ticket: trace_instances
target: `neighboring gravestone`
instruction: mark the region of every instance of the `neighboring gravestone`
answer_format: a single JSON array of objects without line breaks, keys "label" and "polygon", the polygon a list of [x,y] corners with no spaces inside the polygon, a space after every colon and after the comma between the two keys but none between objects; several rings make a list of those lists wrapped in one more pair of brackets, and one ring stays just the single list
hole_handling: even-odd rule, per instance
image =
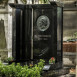
[{"label": "neighboring gravestone", "polygon": [[7,54],[6,44],[5,31],[4,24],[4,20],[1,19],[0,22],[0,54],[2,62],[6,57],[7,59],[8,52]]},{"label": "neighboring gravestone", "polygon": [[4,24],[4,20],[0,20],[0,49],[5,49],[6,47],[6,42],[5,35]]}]

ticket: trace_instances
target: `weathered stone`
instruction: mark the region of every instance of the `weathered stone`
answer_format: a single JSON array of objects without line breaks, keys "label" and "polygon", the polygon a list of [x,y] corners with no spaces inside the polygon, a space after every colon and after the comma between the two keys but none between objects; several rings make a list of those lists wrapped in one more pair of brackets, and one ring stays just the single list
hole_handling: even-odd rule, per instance
[{"label": "weathered stone", "polygon": [[70,65],[75,66],[76,64],[76,52],[63,52],[63,65],[67,65],[72,66]]},{"label": "weathered stone", "polygon": [[8,50],[7,49],[3,49],[1,50],[0,51],[1,59],[2,61],[8,57]]}]

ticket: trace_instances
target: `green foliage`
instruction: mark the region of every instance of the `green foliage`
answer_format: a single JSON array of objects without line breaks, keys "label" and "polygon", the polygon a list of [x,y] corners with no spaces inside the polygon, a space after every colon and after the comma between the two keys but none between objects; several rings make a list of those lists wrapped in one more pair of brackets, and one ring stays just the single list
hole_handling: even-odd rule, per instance
[{"label": "green foliage", "polygon": [[76,33],[75,31],[74,36],[77,37],[77,32]]},{"label": "green foliage", "polygon": [[[42,3],[48,3],[50,1],[48,0],[38,0]],[[28,0],[21,0],[22,2],[26,4]]]},{"label": "green foliage", "polygon": [[40,0],[41,3],[48,3],[50,1],[48,0]]},{"label": "green foliage", "polygon": [[0,4],[7,4],[8,2],[8,0],[0,0]]},{"label": "green foliage", "polygon": [[47,4],[48,0],[43,0],[45,4],[46,2]]},{"label": "green foliage", "polygon": [[1,63],[0,64],[0,75],[4,75],[6,77],[41,77],[41,75],[39,75],[43,72],[42,71],[44,64],[45,61],[41,59],[40,58],[40,62],[37,64],[36,64],[32,67],[31,67],[27,65],[21,66],[20,63],[17,63],[15,66],[15,63],[13,63],[9,65],[5,65]]},{"label": "green foliage", "polygon": [[27,2],[27,0],[21,0],[25,5]]},{"label": "green foliage", "polygon": [[0,61],[0,75],[3,75],[4,73],[4,66]]},{"label": "green foliage", "polygon": [[40,59],[40,63],[39,61],[38,66],[40,68],[38,68],[40,72],[41,72],[44,66],[45,62],[43,59]]},{"label": "green foliage", "polygon": [[13,61],[13,57],[9,57],[3,60],[4,62],[8,62]]}]

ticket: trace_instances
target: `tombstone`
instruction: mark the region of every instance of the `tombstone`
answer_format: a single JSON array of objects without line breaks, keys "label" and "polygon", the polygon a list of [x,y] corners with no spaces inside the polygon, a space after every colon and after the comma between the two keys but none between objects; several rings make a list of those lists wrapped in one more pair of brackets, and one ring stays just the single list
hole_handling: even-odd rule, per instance
[{"label": "tombstone", "polygon": [[4,24],[4,20],[1,19],[0,22],[0,49],[5,49],[6,47],[6,42],[5,33]]},{"label": "tombstone", "polygon": [[[22,62],[35,61],[35,63],[40,59],[44,59],[46,62],[46,64],[52,65],[52,69],[53,68],[55,67],[56,69],[62,67],[62,44],[63,38],[62,40],[63,34],[63,22],[62,24],[63,20],[62,18],[63,14],[63,9],[60,3],[52,2],[50,3],[52,4],[38,4],[28,5],[14,4],[10,4],[11,7],[15,9],[15,13],[14,13],[15,15],[13,23],[14,23],[13,28],[13,51],[12,49],[13,56],[16,62]],[[54,62],[51,62],[52,61]]]},{"label": "tombstone", "polygon": [[0,56],[1,60],[4,60],[7,56],[7,48],[6,50],[7,47],[5,35],[5,34],[4,21],[2,18],[0,21]]}]

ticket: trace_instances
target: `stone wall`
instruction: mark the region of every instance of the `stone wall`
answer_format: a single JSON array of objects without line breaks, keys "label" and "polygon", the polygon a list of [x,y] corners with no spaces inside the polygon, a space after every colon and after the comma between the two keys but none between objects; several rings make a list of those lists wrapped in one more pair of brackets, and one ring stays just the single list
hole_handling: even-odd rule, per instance
[{"label": "stone wall", "polygon": [[[1,19],[4,20],[4,29],[6,41],[6,48],[0,48],[0,54],[2,59],[7,57],[11,57],[12,55],[12,8],[8,5],[7,4],[4,8],[4,6],[0,6],[0,21]],[[14,0],[9,0],[8,4],[9,3],[14,3]],[[3,32],[2,31],[2,33],[3,33]]]},{"label": "stone wall", "polygon": [[[0,54],[2,58],[2,59],[7,57],[11,57],[12,55],[12,16],[13,12],[12,14],[13,10],[9,5],[4,6],[2,5],[0,5],[0,21],[1,19],[4,20],[4,29],[6,41],[6,48],[1,49],[3,48],[0,49]],[[14,3],[14,0],[9,0],[8,3]],[[19,0],[17,1],[19,2],[17,3],[21,4],[23,3]]]},{"label": "stone wall", "polygon": [[74,36],[74,33],[77,32],[77,10],[73,11],[72,11],[68,9],[68,10],[63,12],[63,40],[66,40],[72,38],[77,38],[77,37]]},{"label": "stone wall", "polygon": [[[3,45],[0,47],[0,55],[1,55],[1,59],[7,58],[6,57],[8,57],[8,49],[7,49],[8,37],[7,37],[8,36],[8,18],[7,16],[8,14],[6,10],[7,10],[7,7],[6,8],[5,7],[2,8],[0,7],[0,20],[2,20],[3,21],[3,24],[1,24],[0,26],[2,26],[3,29],[4,30],[0,29],[0,31],[1,33],[0,33],[0,36],[1,38],[0,38],[1,40],[0,41],[2,42],[1,44]],[[0,27],[1,28],[1,27]]]}]

